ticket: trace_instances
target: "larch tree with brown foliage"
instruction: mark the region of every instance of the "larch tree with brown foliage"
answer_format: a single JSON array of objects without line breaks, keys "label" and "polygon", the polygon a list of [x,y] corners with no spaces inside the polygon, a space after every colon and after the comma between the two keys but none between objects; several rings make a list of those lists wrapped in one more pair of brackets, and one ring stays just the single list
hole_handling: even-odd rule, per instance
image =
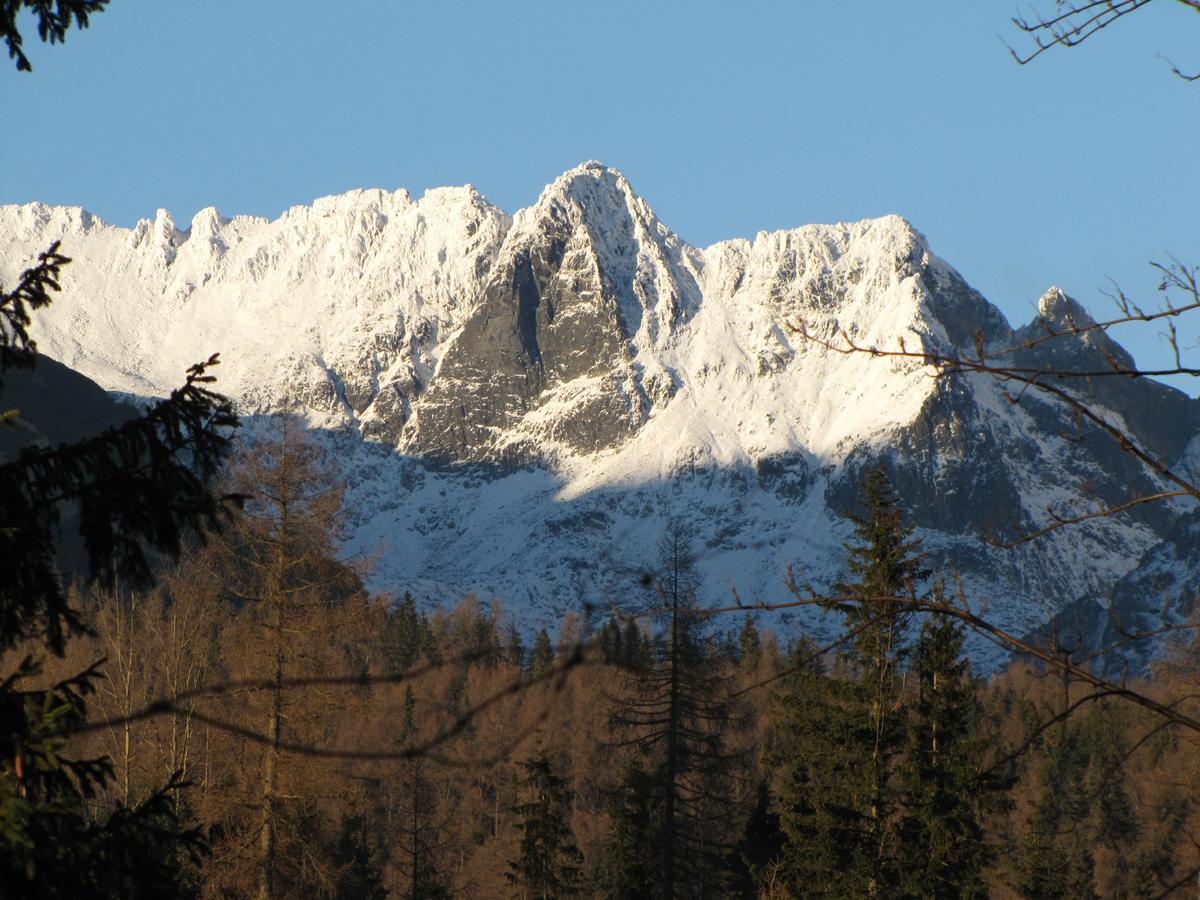
[{"label": "larch tree with brown foliage", "polygon": [[342,504],[342,489],[329,478],[320,449],[296,417],[273,416],[264,433],[248,439],[232,470],[232,484],[248,498],[244,512],[223,542],[219,558],[231,602],[247,629],[246,663],[249,675],[263,681],[257,715],[261,717],[262,753],[258,798],[256,897],[265,900],[280,896],[280,831],[283,820],[281,782],[285,721],[296,740],[305,735],[300,726],[321,698],[313,688],[290,692],[286,682],[318,672],[317,656],[330,649],[332,616],[349,610],[344,602],[360,588],[355,574],[336,559],[334,541]]}]

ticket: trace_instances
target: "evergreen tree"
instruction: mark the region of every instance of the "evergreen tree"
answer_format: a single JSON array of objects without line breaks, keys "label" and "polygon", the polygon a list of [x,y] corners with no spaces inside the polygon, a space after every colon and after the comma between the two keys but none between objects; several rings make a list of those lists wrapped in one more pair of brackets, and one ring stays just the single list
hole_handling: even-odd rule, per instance
[{"label": "evergreen tree", "polygon": [[335,900],[385,900],[389,893],[383,885],[381,853],[369,845],[366,816],[342,816],[339,835],[331,854],[331,859],[336,871]]},{"label": "evergreen tree", "polygon": [[850,600],[836,604],[845,616],[846,634],[852,634],[850,657],[859,670],[860,680],[878,695],[893,691],[904,658],[907,627],[911,614],[888,597],[916,597],[918,585],[930,574],[923,568],[917,543],[912,538],[913,527],[904,522],[900,501],[882,468],[870,468],[860,482],[862,513],[851,513],[847,517],[853,526],[856,540],[845,545],[850,580],[837,583],[834,591]]},{"label": "evergreen tree", "polygon": [[644,671],[650,664],[651,653],[649,648],[636,619],[628,618],[621,634],[619,663],[622,667],[631,671]]},{"label": "evergreen tree", "polygon": [[533,648],[530,655],[530,673],[532,677],[537,678],[541,677],[553,668],[554,658],[554,650],[547,630],[543,627],[538,631]]},{"label": "evergreen tree", "polygon": [[655,789],[653,773],[644,771],[635,760],[624,767],[619,788],[610,805],[610,826],[596,874],[596,880],[608,900],[641,900],[664,897],[662,847],[657,838],[663,831],[661,793]]},{"label": "evergreen tree", "polygon": [[[430,774],[431,763],[419,755],[414,755],[400,763],[396,773],[399,778],[398,803],[393,812],[397,836],[395,863],[407,881],[402,896],[409,900],[442,900],[451,896],[451,892],[440,875],[437,860],[441,839],[441,829],[437,821],[437,791]],[[419,741],[416,713],[417,702],[411,686],[405,686],[404,711],[397,747],[401,749],[413,749]]]},{"label": "evergreen tree", "polygon": [[1119,854],[1138,837],[1140,829],[1138,819],[1125,787],[1125,777],[1121,766],[1130,753],[1125,735],[1124,718],[1116,707],[1110,704],[1102,704],[1089,719],[1089,767],[1087,782],[1096,817],[1094,832],[1095,841]]},{"label": "evergreen tree", "polygon": [[402,601],[390,610],[382,632],[383,650],[389,674],[395,676],[407,672],[429,648],[432,640],[429,623],[425,616],[419,612],[412,594],[406,591]]},{"label": "evergreen tree", "polygon": [[522,763],[524,777],[518,787],[527,798],[516,807],[517,826],[521,833],[519,857],[510,862],[508,877],[514,889],[514,896],[523,900],[549,900],[576,895],[582,889],[581,866],[583,857],[575,844],[570,822],[572,801],[572,794],[563,778],[555,771],[554,762],[547,751],[541,750],[535,757]]},{"label": "evergreen tree", "polygon": [[37,32],[41,39],[52,44],[64,42],[72,23],[79,29],[87,29],[90,15],[103,11],[110,0],[56,0],[52,3],[47,0],[5,0],[0,9],[0,34],[4,39],[11,59],[15,60],[17,71],[32,71],[32,66],[23,49],[23,40],[17,25],[25,9],[37,21]]},{"label": "evergreen tree", "polygon": [[479,615],[472,619],[466,656],[468,663],[478,664],[490,668],[498,665],[504,657],[504,651],[501,645],[496,616],[480,610]]},{"label": "evergreen tree", "polygon": [[1065,878],[1068,867],[1068,860],[1050,838],[1043,822],[1035,820],[1024,838],[1022,849],[1022,864],[1017,888],[1022,897],[1039,900],[1070,900]]},{"label": "evergreen tree", "polygon": [[505,653],[506,660],[509,664],[519,668],[523,668],[525,661],[525,648],[520,635],[514,623],[509,625],[509,631],[508,644]]},{"label": "evergreen tree", "polygon": [[[1164,841],[1149,852],[1138,855],[1132,852],[1141,832],[1141,823],[1125,787],[1127,775],[1122,768],[1129,755],[1123,715],[1116,706],[1100,702],[1086,716],[1063,723],[1041,755],[1041,766],[1034,779],[1038,784],[1033,819],[1022,843],[1018,870],[1025,893],[1040,889],[1058,865],[1057,876],[1066,896],[1087,898],[1097,896],[1137,897],[1154,895],[1153,884],[1169,882],[1165,875],[1174,867],[1174,849],[1171,841]],[[1098,883],[1095,852],[1107,851],[1109,863],[1103,884]],[[1160,814],[1169,819],[1166,808]]]},{"label": "evergreen tree", "polygon": [[741,840],[736,848],[730,867],[733,874],[729,890],[733,896],[757,900],[760,894],[759,886],[781,855],[784,841],[778,814],[772,810],[771,797],[766,783],[759,785],[756,805],[748,821]]},{"label": "evergreen tree", "polygon": [[864,696],[860,685],[847,679],[826,676],[815,670],[803,670],[789,677],[777,701],[780,719],[776,747],[770,759],[776,772],[780,801],[780,825],[786,839],[782,855],[783,876],[794,893],[805,896],[840,898],[864,897],[870,895],[870,881],[879,868],[873,827],[866,801],[872,792],[871,769],[867,766],[875,731],[863,713]]},{"label": "evergreen tree", "polygon": [[1080,840],[1056,842],[1053,834],[1042,817],[1036,816],[1026,835],[1022,847],[1022,863],[1019,873],[1018,892],[1030,900],[1098,900],[1094,876],[1094,859],[1086,843]]},{"label": "evergreen tree", "polygon": [[896,496],[881,468],[867,470],[861,482],[861,514],[849,515],[857,541],[846,545],[850,579],[834,586],[839,597],[829,604],[844,614],[850,672],[847,680],[802,673],[785,695],[780,748],[776,755],[783,781],[781,824],[790,841],[784,860],[794,890],[823,892],[824,896],[888,896],[898,891],[903,870],[897,832],[899,795],[898,762],[906,739],[900,700],[900,677],[905,657],[909,613],[890,597],[916,597],[918,583],[927,576]]},{"label": "evergreen tree", "polygon": [[737,641],[737,657],[740,664],[744,667],[752,669],[757,668],[762,658],[762,648],[760,636],[752,616],[748,613],[743,622]]},{"label": "evergreen tree", "polygon": [[907,895],[931,898],[981,898],[988,895],[981,875],[988,858],[976,810],[985,794],[999,786],[980,784],[984,746],[974,735],[977,718],[976,684],[962,655],[963,632],[951,618],[933,617],[923,624],[913,655],[912,673],[917,683],[917,697],[909,713],[908,734],[901,777],[905,808],[900,827],[903,882]]},{"label": "evergreen tree", "polygon": [[619,664],[622,657],[621,643],[622,639],[621,629],[614,614],[604,625],[600,630],[597,637],[597,643],[602,661],[607,664]]}]

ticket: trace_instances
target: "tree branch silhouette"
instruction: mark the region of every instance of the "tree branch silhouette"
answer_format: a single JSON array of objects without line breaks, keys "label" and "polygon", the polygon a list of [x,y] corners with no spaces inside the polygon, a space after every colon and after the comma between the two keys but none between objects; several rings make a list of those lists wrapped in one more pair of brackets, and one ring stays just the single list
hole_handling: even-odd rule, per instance
[{"label": "tree branch silhouette", "polygon": [[[452,724],[424,742],[398,750],[362,750],[329,748],[307,743],[280,741],[277,747],[285,752],[308,757],[365,761],[396,761],[425,758],[450,766],[469,767],[494,764],[503,760],[545,721],[550,707],[543,708],[532,724],[522,729],[514,741],[489,757],[474,756],[467,760],[438,755],[433,752],[464,732],[478,715],[507,699],[538,685],[549,684],[559,691],[570,671],[589,664],[583,644],[575,644],[566,658],[542,673],[514,681],[462,711]],[[232,680],[190,689],[170,698],[159,698],[130,713],[87,722],[71,730],[75,736],[185,711],[193,718],[213,728],[264,746],[272,744],[272,738],[255,730],[184,705],[190,700],[210,699],[247,691],[270,691],[276,686],[273,679]],[[286,678],[282,685],[285,690],[319,687],[357,687],[404,683],[454,663],[468,664],[479,659],[478,654],[464,654],[395,675],[344,675]],[[101,666],[106,660],[100,659],[93,668]]]}]

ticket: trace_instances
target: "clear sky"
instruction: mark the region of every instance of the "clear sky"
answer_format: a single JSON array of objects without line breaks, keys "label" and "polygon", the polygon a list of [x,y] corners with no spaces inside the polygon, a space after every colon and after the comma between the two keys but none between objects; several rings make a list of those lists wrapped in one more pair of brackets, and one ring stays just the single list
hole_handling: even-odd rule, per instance
[{"label": "clear sky", "polygon": [[[1109,312],[1102,291],[1111,277],[1136,296],[1151,297],[1156,280],[1146,262],[1170,255],[1200,263],[1200,85],[1175,78],[1163,57],[1200,70],[1200,15],[1168,0],[1152,4],[1081,47],[1018,67],[1003,45],[1023,40],[1009,21],[1017,6],[996,0],[791,0],[787,2],[446,2],[263,0],[117,0],[84,32],[70,32],[65,46],[43,47],[26,28],[33,74],[0,65],[0,201],[81,205],[110,222],[127,226],[165,206],[184,227],[200,207],[274,217],[287,207],[355,187],[407,188],[416,196],[429,186],[471,183],[509,212],[533,202],[544,185],[567,168],[592,157],[621,169],[667,224],[693,245],[803,224],[900,213],[927,235],[933,248],[1016,322],[1026,321],[1042,291],[1056,283],[1097,312]],[[1157,354],[1153,339],[1135,345],[1143,361]]]}]

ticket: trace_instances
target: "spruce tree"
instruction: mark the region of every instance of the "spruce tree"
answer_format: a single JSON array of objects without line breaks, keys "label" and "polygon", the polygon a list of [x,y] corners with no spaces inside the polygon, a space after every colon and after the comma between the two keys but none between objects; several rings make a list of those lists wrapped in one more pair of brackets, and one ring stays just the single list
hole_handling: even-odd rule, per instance
[{"label": "spruce tree", "polygon": [[760,636],[753,618],[750,614],[747,614],[742,624],[737,640],[737,655],[738,661],[744,668],[756,669],[762,660],[762,645]]},{"label": "spruce tree", "polygon": [[507,646],[505,652],[505,658],[508,663],[518,668],[524,668],[526,651],[519,632],[514,624],[510,624],[509,629]]},{"label": "spruce tree", "polygon": [[602,661],[607,664],[619,664],[622,655],[621,640],[621,629],[616,617],[612,615],[599,632],[597,638],[597,644]]},{"label": "spruce tree", "polygon": [[513,886],[513,896],[522,900],[550,900],[577,895],[582,889],[581,865],[583,858],[575,843],[570,821],[573,796],[563,777],[556,772],[553,757],[544,749],[522,764],[524,775],[518,789],[526,798],[516,806],[517,826],[521,833],[519,856],[510,862],[507,878]]},{"label": "spruce tree", "polygon": [[14,60],[18,71],[32,72],[32,66],[23,49],[23,40],[18,25],[27,12],[37,24],[37,33],[41,40],[52,44],[64,42],[72,24],[79,29],[87,29],[91,15],[103,11],[111,0],[56,0],[52,3],[47,0],[5,0],[0,9],[0,36],[5,40],[10,58]]},{"label": "spruce tree", "polygon": [[875,733],[863,711],[865,698],[859,684],[848,679],[826,676],[818,671],[804,670],[790,676],[777,700],[780,719],[771,763],[776,773],[780,803],[780,826],[786,840],[781,857],[785,882],[796,895],[847,899],[868,896],[879,866],[873,826],[866,800],[872,794],[871,770],[868,764]]},{"label": "spruce tree", "polygon": [[662,847],[658,839],[662,831],[662,796],[655,788],[653,773],[641,769],[639,759],[627,763],[623,769],[620,784],[610,804],[610,828],[604,844],[595,879],[608,900],[641,900],[664,897]]},{"label": "spruce tree", "polygon": [[905,810],[900,827],[900,859],[905,892],[912,896],[935,898],[982,898],[988,894],[981,874],[988,858],[977,810],[997,786],[980,784],[984,746],[974,735],[977,717],[976,683],[962,654],[963,632],[951,618],[934,617],[924,622],[913,654],[911,674],[915,679],[917,695],[910,710],[904,761],[900,772]]},{"label": "spruce tree", "polygon": [[733,875],[730,885],[730,892],[733,896],[758,899],[760,892],[759,887],[778,860],[782,852],[784,839],[780,824],[778,813],[773,810],[771,798],[767,783],[759,785],[755,807],[748,820],[741,839],[734,852],[730,867]]},{"label": "spruce tree", "polygon": [[554,649],[547,631],[544,627],[538,630],[530,657],[530,673],[533,678],[540,678],[552,668],[554,660]]},{"label": "spruce tree", "polygon": [[1021,896],[1033,900],[1070,900],[1066,879],[1069,863],[1067,857],[1055,844],[1044,822],[1039,816],[1032,823],[1022,842],[1022,856],[1017,889]]},{"label": "spruce tree", "polygon": [[410,592],[406,591],[400,603],[390,610],[382,632],[383,650],[389,674],[395,676],[407,672],[429,648],[432,640],[428,620],[417,608],[416,603]]},{"label": "spruce tree", "polygon": [[867,707],[858,714],[868,723],[866,754],[862,761],[866,777],[864,820],[867,857],[864,872],[869,897],[892,891],[900,872],[894,828],[896,804],[895,766],[904,741],[904,725],[897,702],[911,614],[889,597],[916,597],[917,584],[927,577],[916,542],[912,540],[912,526],[905,524],[899,499],[881,467],[868,469],[861,482],[863,513],[849,515],[857,541],[846,545],[847,567],[852,579],[836,585],[836,592],[856,599],[843,606],[847,633],[855,633],[849,654]]},{"label": "spruce tree", "polygon": [[385,900],[389,892],[383,885],[383,861],[379,850],[370,845],[366,816],[343,816],[338,837],[330,856],[336,872],[334,896],[337,900]]},{"label": "spruce tree", "polygon": [[631,671],[644,671],[650,663],[650,650],[640,628],[637,620],[631,617],[626,622],[621,634],[619,663],[622,667]]},{"label": "spruce tree", "polygon": [[1120,710],[1111,704],[1101,704],[1088,719],[1089,772],[1087,777],[1096,820],[1094,828],[1095,841],[1119,854],[1138,836],[1140,829],[1138,818],[1125,787],[1125,777],[1122,767],[1129,755],[1125,719]]},{"label": "spruce tree", "polygon": [[[395,863],[405,881],[401,896],[409,900],[442,900],[451,896],[451,892],[440,874],[437,859],[441,843],[441,826],[437,820],[438,804],[437,790],[431,774],[432,763],[417,753],[397,765],[396,773],[398,777],[397,804],[390,812],[397,836]],[[404,713],[396,744],[399,749],[412,750],[420,741],[416,715],[417,702],[411,685],[406,685],[404,696]]]},{"label": "spruce tree", "polygon": [[843,613],[849,672],[845,680],[803,673],[792,684],[783,702],[780,749],[776,756],[783,782],[781,824],[790,841],[784,864],[793,889],[829,896],[890,896],[898,890],[903,871],[897,832],[899,793],[898,764],[906,736],[900,701],[900,679],[905,658],[909,612],[893,598],[915,598],[921,581],[927,576],[910,526],[904,523],[900,502],[881,468],[867,470],[861,485],[861,512],[849,515],[856,540],[846,545],[849,580],[837,583],[830,607]]}]

